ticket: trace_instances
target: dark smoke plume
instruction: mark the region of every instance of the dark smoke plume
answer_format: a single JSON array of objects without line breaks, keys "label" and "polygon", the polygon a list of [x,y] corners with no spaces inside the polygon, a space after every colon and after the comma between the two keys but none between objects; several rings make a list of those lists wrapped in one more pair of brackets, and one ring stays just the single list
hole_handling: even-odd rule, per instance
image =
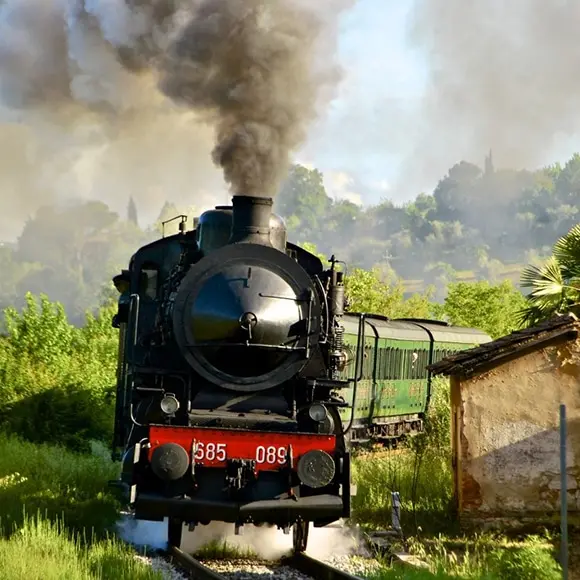
[{"label": "dark smoke plume", "polygon": [[204,0],[190,21],[179,34],[163,63],[162,86],[166,95],[216,119],[217,144],[213,152],[214,161],[223,167],[226,179],[232,186],[234,193],[257,195],[274,193],[287,168],[290,152],[304,140],[307,126],[316,114],[317,88],[322,79],[314,76],[311,64],[322,23],[315,13],[288,0]]},{"label": "dark smoke plume", "polygon": [[[194,8],[187,11],[174,2],[160,2],[151,5],[151,28],[132,46],[118,46],[120,59],[131,70],[142,70],[152,67],[159,72],[161,91],[174,101],[190,108],[215,127],[217,142],[212,155],[214,162],[223,168],[225,177],[235,194],[273,195],[287,169],[290,154],[305,138],[308,125],[316,115],[321,87],[338,81],[338,69],[333,61],[334,47],[323,46],[329,37],[323,33],[336,29],[337,14],[331,15],[330,8],[337,9],[351,4],[342,0],[321,3],[313,7],[295,0],[198,0]],[[166,35],[163,42],[155,41],[155,33]]]}]

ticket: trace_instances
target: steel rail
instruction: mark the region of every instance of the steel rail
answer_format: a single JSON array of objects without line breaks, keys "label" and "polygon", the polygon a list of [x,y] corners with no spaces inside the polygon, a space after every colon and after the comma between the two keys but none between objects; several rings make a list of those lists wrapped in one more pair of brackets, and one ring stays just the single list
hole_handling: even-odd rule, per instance
[{"label": "steel rail", "polygon": [[179,548],[175,546],[169,546],[168,552],[172,560],[174,560],[183,568],[190,572],[195,580],[224,580],[224,577],[201,563],[190,555],[184,552]]},{"label": "steel rail", "polygon": [[[303,553],[299,553],[281,559],[280,565],[292,568],[316,580],[362,580],[361,578],[339,569],[335,568],[328,564]],[[224,576],[221,575],[203,564],[190,555],[175,546],[171,546],[168,550],[169,557],[190,573],[195,580],[223,580]]]},{"label": "steel rail", "polygon": [[349,573],[333,567],[328,564],[303,553],[299,553],[282,560],[282,564],[293,568],[318,580],[362,580],[362,579]]}]

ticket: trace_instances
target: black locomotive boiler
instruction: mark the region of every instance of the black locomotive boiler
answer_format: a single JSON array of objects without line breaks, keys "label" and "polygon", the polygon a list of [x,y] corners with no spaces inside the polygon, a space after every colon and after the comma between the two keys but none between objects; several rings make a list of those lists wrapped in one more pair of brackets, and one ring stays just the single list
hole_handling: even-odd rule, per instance
[{"label": "black locomotive boiler", "polygon": [[179,234],[165,237],[137,250],[126,269],[113,280],[121,295],[113,323],[120,331],[114,453],[124,459],[120,483],[137,518],[161,521],[168,517],[168,542],[179,546],[184,522],[191,527],[215,521],[235,523],[236,531],[245,524],[274,525],[293,534],[294,550],[306,550],[309,522],[318,528],[350,515],[350,461],[348,434],[338,411],[346,405],[341,393],[355,379],[344,375],[348,357],[343,343],[344,283],[334,261],[327,270],[316,256],[287,241],[285,223],[272,212],[272,199],[237,195],[232,206],[219,206],[201,215],[195,229],[187,232],[183,215]]}]

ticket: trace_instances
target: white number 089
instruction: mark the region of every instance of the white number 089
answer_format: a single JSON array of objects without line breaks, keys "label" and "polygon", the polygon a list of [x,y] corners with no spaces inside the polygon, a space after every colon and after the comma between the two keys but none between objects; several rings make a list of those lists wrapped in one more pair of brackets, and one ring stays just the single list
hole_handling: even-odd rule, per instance
[{"label": "white number 089", "polygon": [[256,463],[260,464],[264,463],[273,464],[273,463],[284,464],[286,460],[286,448],[282,446],[283,447],[267,446],[269,447],[259,446],[256,449],[256,458],[255,456]]}]

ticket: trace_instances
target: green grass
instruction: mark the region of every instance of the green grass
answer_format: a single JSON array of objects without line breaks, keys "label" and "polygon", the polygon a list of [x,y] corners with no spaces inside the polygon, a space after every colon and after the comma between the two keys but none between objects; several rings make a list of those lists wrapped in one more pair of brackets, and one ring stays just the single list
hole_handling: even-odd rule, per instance
[{"label": "green grass", "polygon": [[0,539],[0,579],[5,580],[146,580],[162,580],[163,576],[135,557],[135,552],[122,543],[114,539],[103,540],[89,544],[69,535],[59,523],[35,518],[26,520],[18,532],[9,539]]},{"label": "green grass", "polygon": [[202,546],[194,553],[197,558],[208,560],[231,559],[257,559],[258,557],[255,551],[250,547],[237,546],[227,542],[227,539],[216,539],[210,541]]},{"label": "green grass", "polygon": [[353,477],[357,487],[357,494],[353,499],[354,519],[360,524],[370,528],[380,529],[391,526],[391,492],[399,491],[401,500],[401,521],[403,528],[414,533],[419,529],[437,531],[448,530],[455,525],[451,512],[452,488],[452,474],[446,455],[428,450],[422,454],[415,453],[407,449],[402,449],[378,454],[365,455],[353,461]]},{"label": "green grass", "polygon": [[430,542],[410,541],[410,551],[429,564],[429,570],[416,570],[399,567],[387,567],[371,576],[371,580],[414,579],[418,580],[437,579],[492,580],[559,580],[561,576],[561,569],[554,557],[554,546],[549,537],[531,536],[520,542],[509,541],[505,538],[488,535],[484,535],[473,538],[466,538],[460,543],[455,539],[440,537]]},{"label": "green grass", "polygon": [[371,455],[360,455],[353,460],[353,479],[357,486],[357,494],[353,499],[354,519],[363,526],[373,528],[384,528],[391,526],[391,492],[399,492],[401,501],[401,523],[407,534],[415,534],[420,530],[438,533],[451,531],[455,526],[455,519],[452,512],[452,475],[449,437],[450,433],[449,389],[448,381],[437,377],[432,384],[433,389],[430,409],[426,419],[424,432],[411,438],[399,449]]},{"label": "green grass", "polygon": [[74,453],[59,447],[24,442],[12,436],[0,434],[0,526],[5,535],[10,535],[24,524],[25,514],[38,514],[53,521],[62,518],[69,529],[102,538],[112,529],[118,517],[119,505],[107,491],[107,481],[116,478],[118,467],[106,458]]},{"label": "green grass", "polygon": [[136,552],[114,537],[114,525],[119,516],[119,505],[107,491],[107,480],[116,478],[118,467],[108,459],[99,445],[93,445],[93,455],[78,454],[59,447],[24,442],[13,436],[0,434],[0,580],[105,580],[114,579],[161,580],[161,575],[135,557]]}]

